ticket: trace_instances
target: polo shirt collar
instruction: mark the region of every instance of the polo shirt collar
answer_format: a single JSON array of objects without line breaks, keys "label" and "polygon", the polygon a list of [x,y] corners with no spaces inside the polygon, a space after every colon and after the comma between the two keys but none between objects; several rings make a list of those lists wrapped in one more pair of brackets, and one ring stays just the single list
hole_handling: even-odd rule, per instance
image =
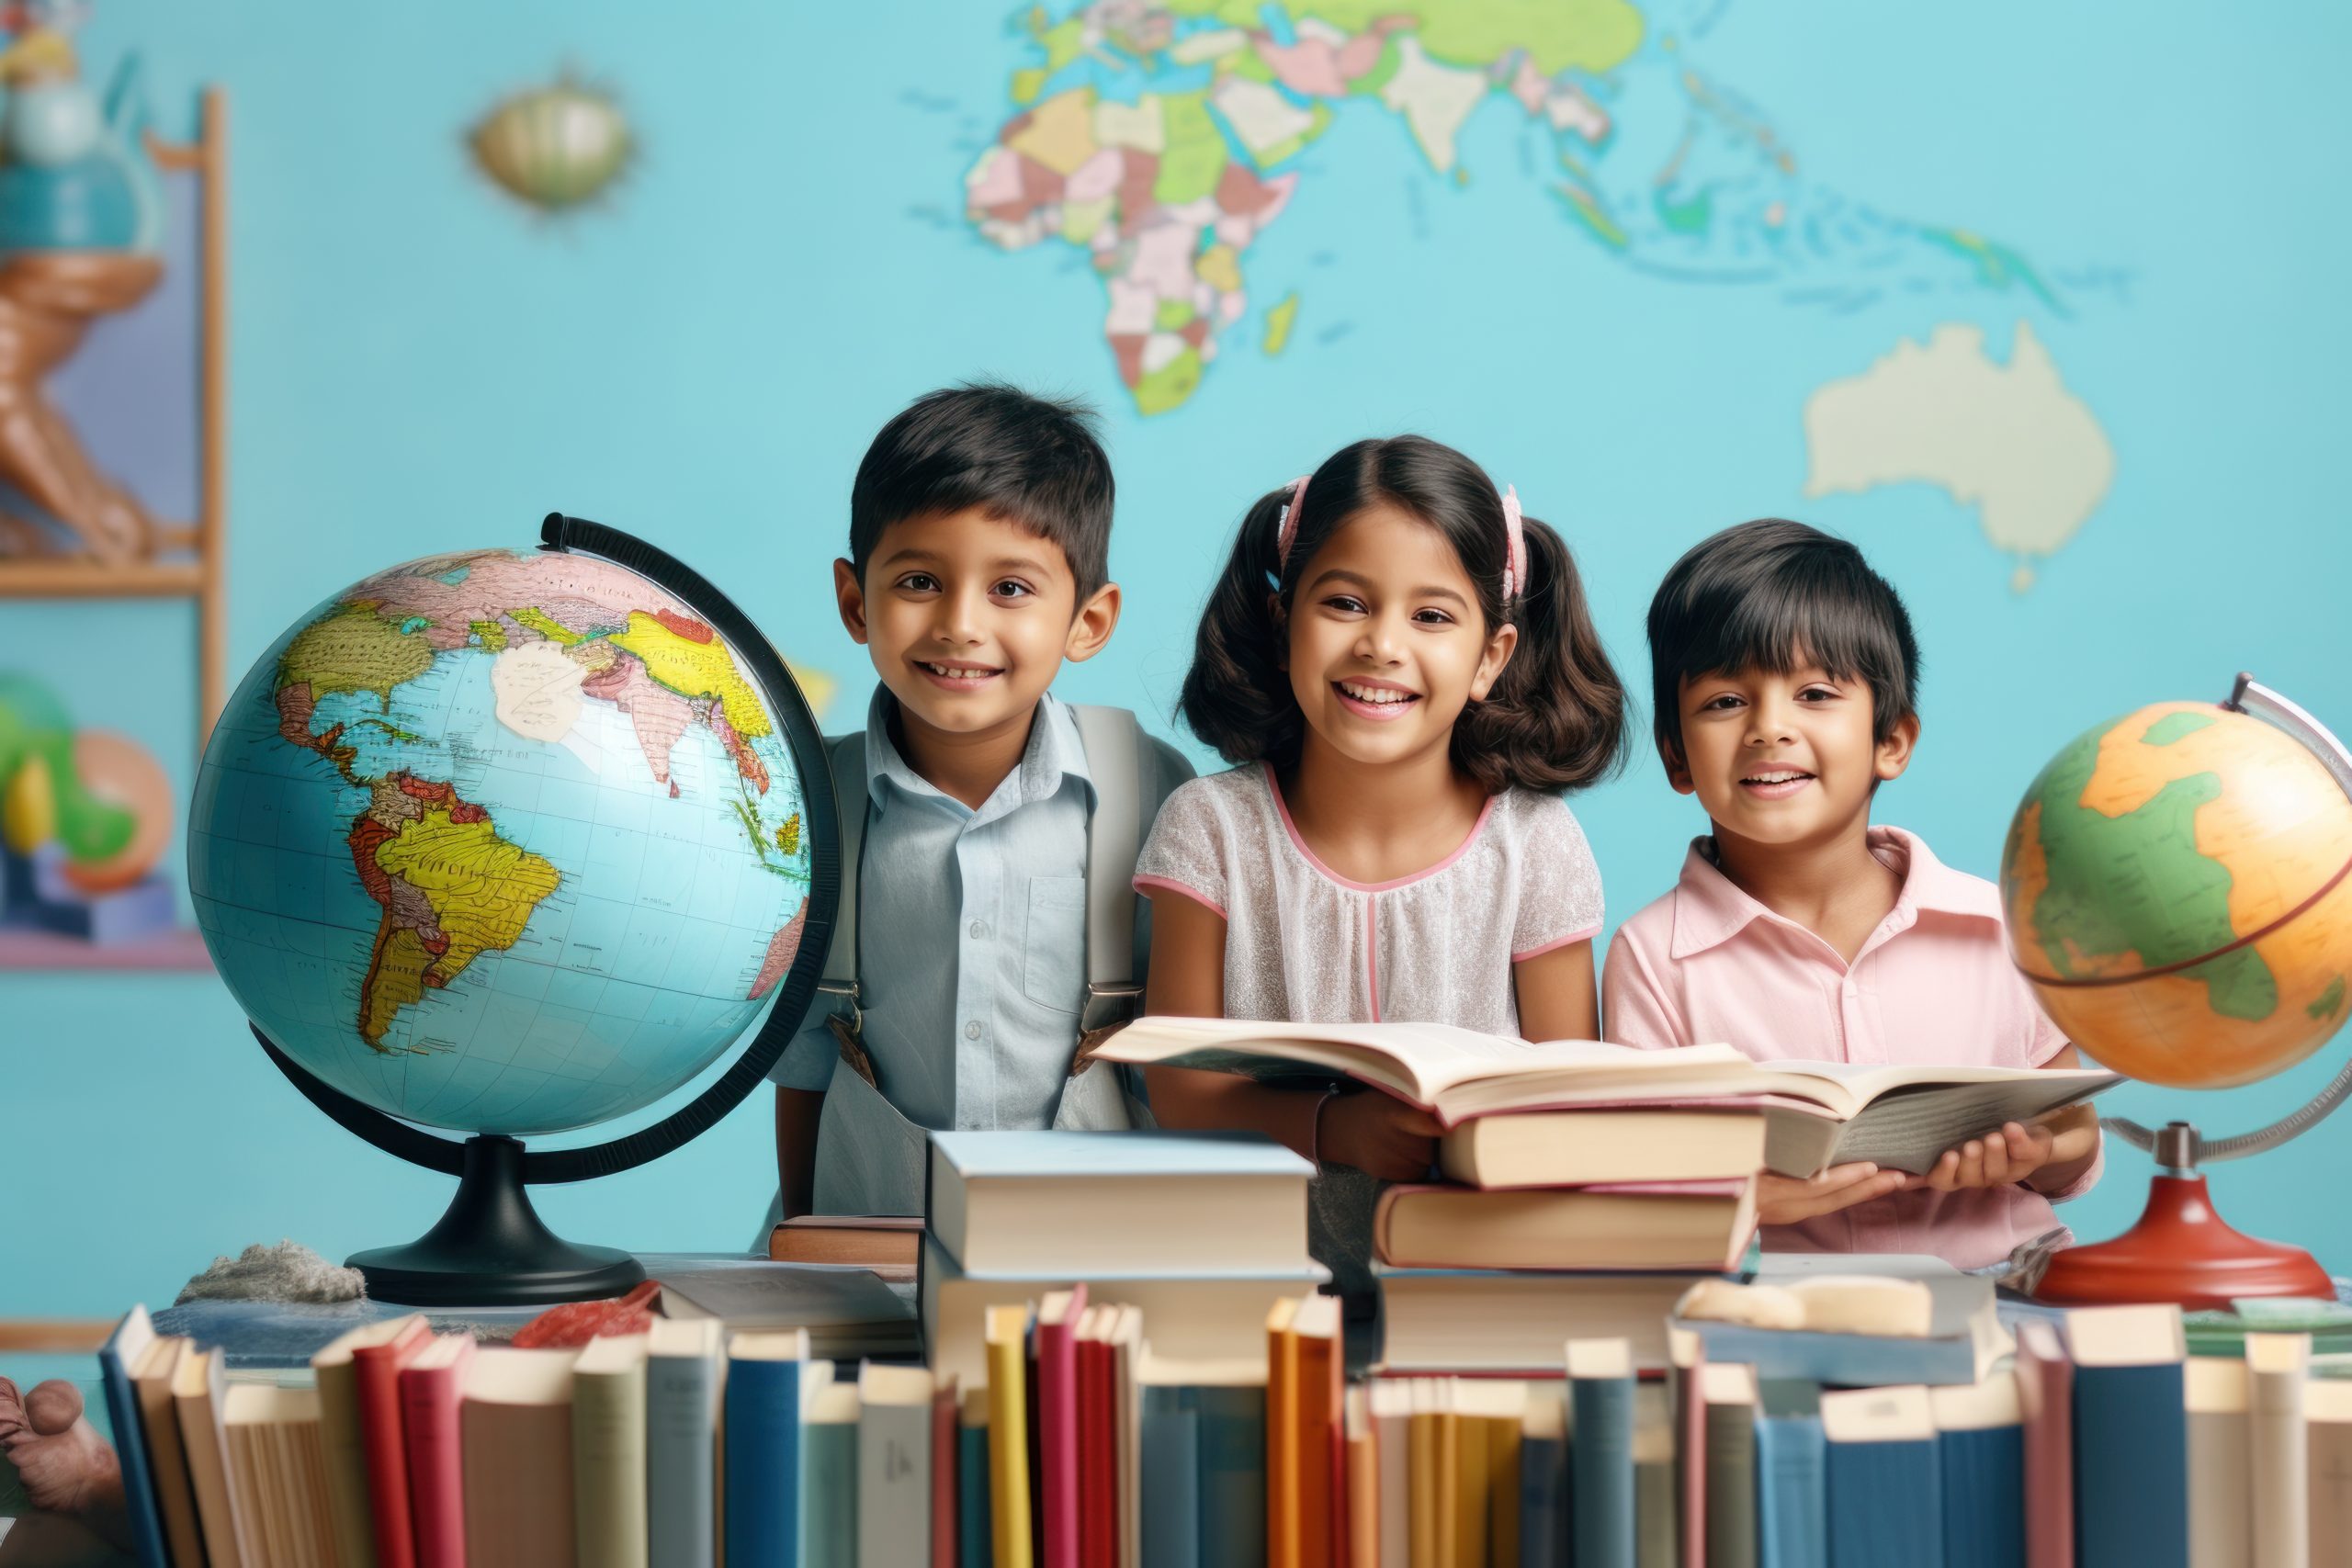
[{"label": "polo shirt collar", "polygon": [[[1997,892],[1991,884],[1944,865],[1917,836],[1895,827],[1868,829],[1867,844],[1874,855],[1903,875],[1903,885],[1884,929],[1889,935],[1909,928],[1925,913],[2000,922],[2002,917]],[[1670,955],[1679,960],[1725,942],[1759,919],[1799,929],[1728,880],[1714,861],[1711,837],[1692,840],[1677,887]]]},{"label": "polo shirt collar", "polygon": [[1067,780],[1075,780],[1091,794],[1094,786],[1071,709],[1049,693],[1041,697],[1022,759],[1013,774],[1001,784],[977,813],[918,775],[891,739],[890,721],[897,702],[886,686],[877,683],[868,709],[865,751],[868,795],[877,809],[887,805],[886,784],[912,798],[931,800],[971,815],[991,817],[1056,795]]}]

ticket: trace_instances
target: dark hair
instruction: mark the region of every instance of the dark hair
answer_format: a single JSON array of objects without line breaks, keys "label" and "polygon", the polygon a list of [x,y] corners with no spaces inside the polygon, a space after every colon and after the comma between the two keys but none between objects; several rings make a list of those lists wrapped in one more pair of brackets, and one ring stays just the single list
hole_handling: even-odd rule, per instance
[{"label": "dark hair", "polygon": [[1002,382],[980,381],[936,390],[918,399],[884,426],[859,464],[851,499],[850,559],[860,581],[886,527],[900,521],[976,508],[1057,545],[1069,564],[1081,604],[1108,580],[1107,554],[1114,496],[1110,461],[1096,434],[1094,412],[1080,400],[1041,398]]},{"label": "dark hair", "polygon": [[1305,722],[1282,664],[1283,634],[1269,597],[1288,607],[1302,571],[1326,540],[1361,510],[1385,501],[1443,533],[1476,588],[1478,606],[1488,629],[1514,622],[1521,631],[1513,655],[1486,698],[1464,709],[1450,741],[1453,762],[1491,793],[1513,786],[1544,789],[1584,786],[1606,775],[1623,761],[1624,693],[1591,621],[1573,558],[1555,531],[1531,516],[1522,523],[1530,581],[1510,607],[1500,602],[1507,546],[1502,498],[1484,470],[1460,452],[1424,437],[1408,435],[1357,442],[1329,457],[1312,475],[1287,562],[1278,560],[1278,530],[1289,487],[1266,493],[1244,515],[1230,559],[1210,593],[1180,700],[1180,713],[1194,733],[1231,762],[1264,760],[1284,768],[1297,760]]},{"label": "dark hair", "polygon": [[1871,569],[1856,546],[1810,526],[1783,519],[1758,519],[1726,528],[1689,549],[1670,570],[1653,598],[1646,620],[1653,674],[1654,731],[1663,756],[1681,757],[1680,704],[1682,682],[1717,671],[1736,673],[1755,668],[1784,675],[1805,664],[1816,664],[1835,679],[1864,681],[1872,697],[1873,739],[1883,743],[1902,720],[1915,716],[1919,655],[1909,617],[1894,588]]}]

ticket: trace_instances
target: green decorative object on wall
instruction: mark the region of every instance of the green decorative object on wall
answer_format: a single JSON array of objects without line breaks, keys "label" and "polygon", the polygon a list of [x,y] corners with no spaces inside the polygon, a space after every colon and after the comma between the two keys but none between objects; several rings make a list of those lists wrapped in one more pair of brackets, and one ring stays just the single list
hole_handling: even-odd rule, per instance
[{"label": "green decorative object on wall", "polygon": [[635,153],[635,140],[616,100],[608,93],[566,76],[553,85],[517,93],[498,103],[471,130],[469,141],[476,163],[501,188],[538,211],[553,213],[573,209],[600,196],[624,172]]}]

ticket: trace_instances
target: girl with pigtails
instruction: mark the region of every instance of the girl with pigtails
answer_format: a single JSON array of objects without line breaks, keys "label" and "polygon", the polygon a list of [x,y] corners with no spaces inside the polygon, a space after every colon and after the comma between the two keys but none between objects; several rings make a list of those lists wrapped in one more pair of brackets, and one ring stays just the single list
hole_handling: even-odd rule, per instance
[{"label": "girl with pigtails", "polygon": [[[1592,943],[1602,924],[1601,886],[1594,859],[1562,794],[1602,778],[1623,760],[1624,693],[1595,632],[1574,561],[1562,540],[1459,451],[1417,435],[1357,442],[1251,507],[1205,609],[1179,707],[1193,731],[1236,767],[1182,785],[1165,801],[1139,862],[1136,886],[1154,900],[1148,1012],[1306,1022],[1427,1021],[1539,1040],[1598,1036]],[[1312,1217],[1315,1250],[1351,1300],[1366,1295],[1369,1224],[1379,1181],[1423,1179],[1440,1130],[1427,1114],[1377,1091],[1281,1089],[1227,1074],[1158,1066],[1148,1071],[1153,1113],[1163,1127],[1258,1129],[1319,1163]]]}]

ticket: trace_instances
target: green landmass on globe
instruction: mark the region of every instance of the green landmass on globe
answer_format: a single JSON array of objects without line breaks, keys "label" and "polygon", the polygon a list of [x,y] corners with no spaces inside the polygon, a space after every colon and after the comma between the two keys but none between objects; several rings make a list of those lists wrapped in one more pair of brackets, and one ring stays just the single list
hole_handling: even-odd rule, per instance
[{"label": "green landmass on globe", "polygon": [[2002,885],[2013,954],[2055,1023],[2104,1065],[2155,1083],[2211,1087],[2254,1081],[2311,1054],[2343,1022],[2352,938],[2352,798],[2301,742],[2259,719],[2207,704],[2159,704],[2095,727],[2064,747],[2031,784],[2015,816],[2003,856]]},{"label": "green landmass on globe", "polygon": [[224,978],[275,1042],[333,1085],[388,1111],[438,1125],[514,1133],[586,1125],[650,1102],[715,1060],[791,966],[804,926],[810,870],[799,778],[764,697],[712,627],[645,578],[588,557],[492,551],[431,558],[375,574],[304,617],[245,680],[208,748],[190,832],[191,890]]}]

